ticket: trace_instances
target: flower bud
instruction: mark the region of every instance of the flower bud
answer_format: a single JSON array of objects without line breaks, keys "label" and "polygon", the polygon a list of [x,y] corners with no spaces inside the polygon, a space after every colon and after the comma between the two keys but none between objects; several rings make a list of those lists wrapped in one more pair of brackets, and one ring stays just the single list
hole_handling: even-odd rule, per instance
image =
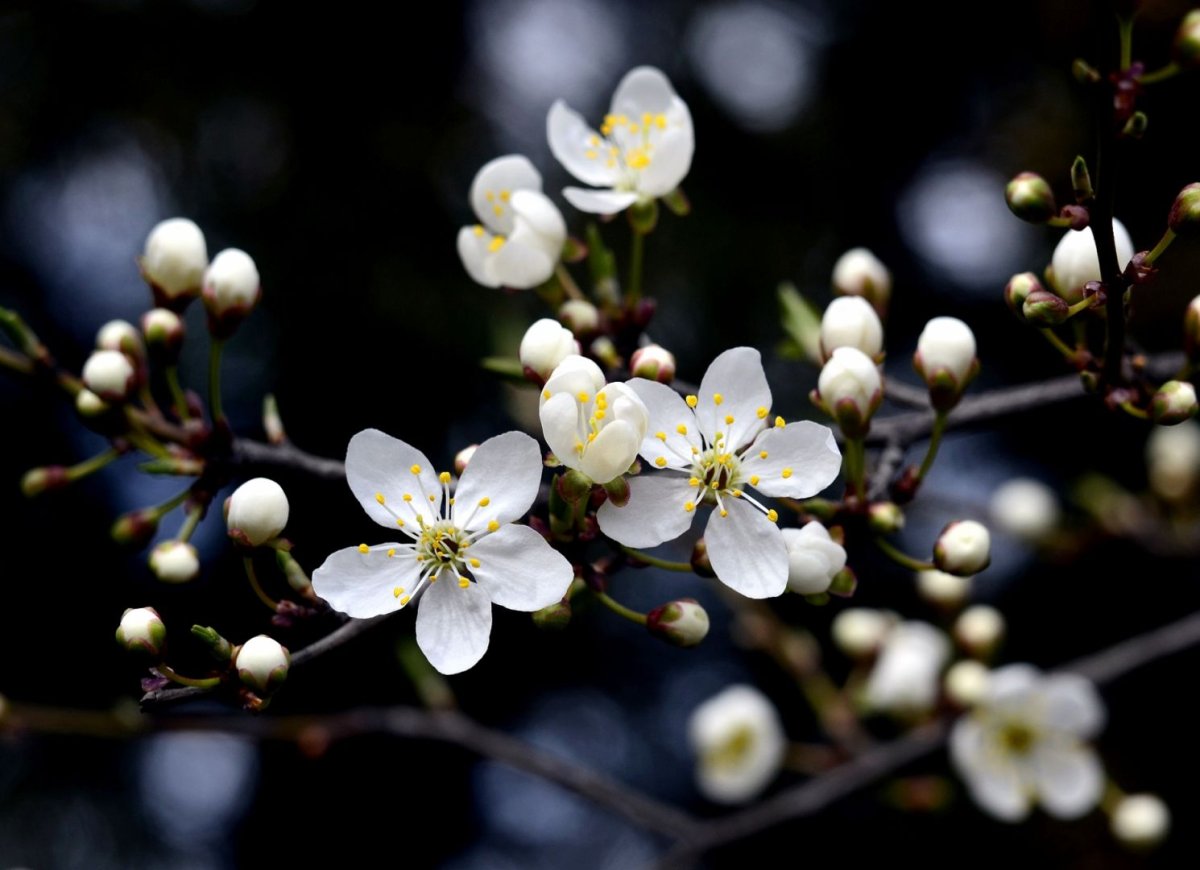
[{"label": "flower bud", "polygon": [[1166,427],[1155,427],[1147,440],[1146,449],[1147,475],[1151,490],[1160,498],[1169,502],[1184,502],[1190,499],[1200,487],[1200,425],[1193,421],[1186,421],[1177,425]]},{"label": "flower bud", "polygon": [[161,657],[166,641],[166,630],[165,625],[157,611],[149,607],[125,609],[116,632],[116,641],[130,652],[141,652],[154,657]]},{"label": "flower bud", "polygon": [[709,632],[709,618],[705,609],[693,599],[685,598],[670,602],[654,609],[647,614],[646,626],[650,633],[674,645],[682,647],[692,647],[698,645]]},{"label": "flower bud", "polygon": [[85,388],[76,393],[75,404],[77,413],[84,418],[93,418],[98,417],[110,410],[111,406],[89,389]]},{"label": "flower bud", "polygon": [[950,653],[949,645],[943,633],[924,622],[906,621],[896,626],[888,633],[865,688],[865,701],[871,708],[904,715],[924,712],[932,709],[938,698],[940,686],[939,675]]},{"label": "flower bud", "polygon": [[1040,288],[1027,294],[1023,302],[1020,312],[1023,318],[1035,326],[1046,328],[1058,325],[1066,321],[1071,314],[1067,302],[1057,295]]},{"label": "flower bud", "polygon": [[197,550],[189,543],[175,540],[161,542],[153,549],[149,558],[149,566],[157,578],[164,582],[175,584],[185,583],[195,579],[199,572],[200,566]]},{"label": "flower bud", "polygon": [[251,313],[261,297],[260,277],[254,260],[241,249],[229,248],[218,253],[204,273],[202,295],[208,317],[210,332],[219,339],[228,338],[242,321]]},{"label": "flower bud", "polygon": [[538,627],[545,630],[557,631],[567,627],[572,617],[572,606],[568,597],[564,599],[539,610],[535,611],[531,614],[534,624]]},{"label": "flower bud", "polygon": [[990,562],[990,536],[987,528],[980,523],[972,520],[953,521],[944,528],[934,547],[934,563],[941,571],[958,576],[972,576],[984,570]]},{"label": "flower bud", "polygon": [[1163,384],[1154,395],[1151,404],[1151,414],[1153,421],[1161,425],[1174,425],[1189,419],[1195,415],[1198,409],[1195,389],[1190,382],[1172,380]]},{"label": "flower bud", "polygon": [[837,615],[831,625],[831,635],[835,645],[851,658],[860,659],[874,654],[897,622],[896,614],[890,612],[865,608],[848,608]]},{"label": "flower bud", "polygon": [[952,317],[935,317],[926,324],[919,338],[913,360],[914,367],[929,387],[934,408],[947,410],[954,405],[965,388],[978,372],[979,366],[976,356],[976,343],[972,331],[963,321]]},{"label": "flower bud", "polygon": [[[1069,304],[1075,304],[1083,299],[1084,286],[1093,281],[1101,281],[1102,277],[1092,229],[1090,226],[1080,231],[1068,230],[1057,246],[1052,257],[1050,276],[1054,291]],[[1122,223],[1114,218],[1113,230],[1118,260],[1123,269],[1135,253],[1131,237]]]},{"label": "flower bud", "polygon": [[571,331],[565,328],[554,319],[544,318],[537,321],[529,327],[521,341],[519,349],[519,359],[526,372],[532,372],[543,382],[550,377],[556,367],[568,356],[579,353],[579,345]]},{"label": "flower bud", "polygon": [[158,528],[159,520],[159,515],[154,509],[143,509],[124,514],[115,521],[111,529],[111,535],[117,543],[139,547],[143,547],[150,542]]},{"label": "flower bud", "polygon": [[873,502],[868,509],[868,523],[871,530],[877,534],[888,535],[903,529],[905,524],[905,516],[902,508],[893,502]]},{"label": "flower bud", "polygon": [[107,323],[98,331],[96,339],[96,349],[120,351],[135,361],[145,358],[145,349],[141,335],[133,325],[123,320],[112,320]]},{"label": "flower bud", "polygon": [[155,308],[145,313],[141,320],[141,328],[149,351],[158,360],[169,365],[176,363],[185,337],[184,323],[177,313],[165,308]]},{"label": "flower bud", "polygon": [[1052,190],[1043,177],[1033,172],[1022,172],[1007,183],[1005,194],[1006,203],[1013,214],[1022,220],[1037,224],[1044,223],[1056,215],[1058,210]]},{"label": "flower bud", "polygon": [[1005,286],[1004,293],[1004,298],[1007,305],[1018,317],[1023,317],[1023,308],[1026,298],[1035,291],[1044,291],[1042,284],[1033,272],[1025,272],[1014,275]]},{"label": "flower bud", "polygon": [[1184,187],[1177,196],[1169,213],[1168,224],[1171,230],[1178,234],[1193,234],[1200,226],[1200,183],[1193,183]]},{"label": "flower bud", "polygon": [[622,362],[620,355],[613,341],[607,336],[599,336],[590,343],[589,352],[605,366],[610,369],[618,368]]},{"label": "flower bud", "polygon": [[66,467],[57,465],[36,468],[29,470],[22,478],[20,485],[22,493],[29,498],[35,497],[45,492],[60,490],[69,485],[71,481]]},{"label": "flower bud", "polygon": [[948,669],[943,681],[943,688],[948,699],[959,708],[968,709],[979,703],[987,694],[990,681],[990,671],[983,663],[968,659],[957,662]]},{"label": "flower bud", "polygon": [[151,287],[158,305],[179,310],[200,293],[205,270],[208,265],[207,250],[204,235],[195,223],[185,218],[174,218],[158,223],[148,235],[140,265],[143,277]]},{"label": "flower bud", "polygon": [[632,377],[640,377],[666,384],[670,384],[674,380],[676,373],[676,358],[671,352],[656,344],[652,344],[637,349],[633,353],[630,360],[630,369]]},{"label": "flower bud", "polygon": [[559,309],[558,314],[559,320],[576,335],[586,335],[596,332],[600,324],[600,317],[599,310],[592,303],[582,299],[570,299],[563,303]]},{"label": "flower bud", "polygon": [[846,553],[843,547],[832,539],[827,529],[820,522],[810,521],[801,528],[784,528],[782,534],[788,557],[788,588],[794,592],[805,595],[819,594],[828,591],[835,576],[845,567]]},{"label": "flower bud", "polygon": [[455,455],[454,463],[455,475],[461,477],[478,447],[476,443],[462,449]]},{"label": "flower bud", "polygon": [[1005,630],[1005,621],[1001,613],[995,608],[985,605],[974,605],[963,612],[956,621],[953,630],[954,635],[959,644],[974,657],[983,658],[990,656],[1004,636]]},{"label": "flower bud", "polygon": [[868,431],[870,418],[882,401],[882,381],[876,364],[865,354],[856,348],[842,347],[834,350],[819,374],[817,394],[823,407],[838,423],[847,437],[862,437]]},{"label": "flower bud", "polygon": [[281,486],[273,480],[261,477],[250,480],[238,487],[229,499],[226,521],[230,535],[240,542],[252,546],[259,546],[279,536],[286,525],[289,514],[289,505],[287,497]]},{"label": "flower bud", "polygon": [[830,302],[822,317],[820,331],[820,343],[823,356],[827,360],[835,349],[841,347],[853,347],[874,358],[881,352],[883,341],[883,329],[878,314],[865,299],[855,296],[837,297]]},{"label": "flower bud", "polygon": [[694,544],[691,556],[689,561],[693,570],[698,576],[712,578],[716,576],[709,559],[706,541],[701,537]]},{"label": "flower bud", "polygon": [[1172,56],[1175,62],[1183,69],[1188,69],[1200,65],[1200,9],[1194,9],[1185,16],[1180,24],[1175,37],[1172,50]]},{"label": "flower bud", "polygon": [[1188,358],[1193,362],[1200,362],[1200,295],[1191,300],[1187,308],[1185,315],[1184,344]]},{"label": "flower bud", "polygon": [[233,648],[229,641],[212,628],[198,625],[193,625],[191,629],[192,636],[207,646],[210,653],[217,661],[227,665],[231,660],[233,655]]},{"label": "flower bud", "polygon": [[1015,478],[1005,483],[994,492],[989,503],[989,512],[994,525],[1003,532],[1017,538],[1031,542],[1042,541],[1056,530],[1060,517],[1060,511],[1057,497],[1052,489],[1039,481],[1025,478]]},{"label": "flower bud", "polygon": [[886,312],[892,289],[892,277],[885,265],[869,250],[861,247],[848,250],[835,263],[832,275],[832,283],[835,294],[847,296],[859,296],[865,298],[881,315]]},{"label": "flower bud", "polygon": [[1113,808],[1110,819],[1110,828],[1114,837],[1125,846],[1137,850],[1149,849],[1159,844],[1169,833],[1171,819],[1168,807],[1158,796],[1151,794],[1136,794],[1122,797]]},{"label": "flower bud", "polygon": [[248,640],[235,652],[234,665],[242,682],[253,691],[261,695],[267,695],[276,690],[286,679],[290,663],[290,655],[287,649],[273,639],[265,635],[258,635]]},{"label": "flower bud", "polygon": [[917,590],[921,597],[932,603],[945,608],[956,608],[962,605],[970,593],[972,586],[972,578],[954,575],[935,569],[921,570],[916,573]]},{"label": "flower bud", "polygon": [[83,367],[82,376],[84,383],[88,389],[102,399],[109,402],[124,402],[135,385],[136,372],[128,357],[119,351],[113,350],[100,350],[92,353]]}]

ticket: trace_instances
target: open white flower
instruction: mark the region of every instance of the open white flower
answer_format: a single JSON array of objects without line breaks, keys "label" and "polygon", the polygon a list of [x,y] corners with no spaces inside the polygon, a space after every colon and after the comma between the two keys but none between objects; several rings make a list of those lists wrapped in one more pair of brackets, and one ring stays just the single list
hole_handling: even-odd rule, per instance
[{"label": "open white flower", "polygon": [[613,383],[608,385],[599,366],[583,356],[573,355],[563,360],[553,372],[541,393],[540,414],[545,440],[561,463],[583,473],[597,483],[607,483],[627,471],[637,456],[646,433],[649,417],[648,410],[640,397],[628,385]]},{"label": "open white flower", "polygon": [[615,214],[638,202],[650,201],[674,191],[690,169],[694,148],[694,133],[689,108],[676,94],[666,76],[656,68],[645,66],[632,69],[620,82],[598,133],[560,99],[553,104],[547,118],[547,134],[552,153],[573,176],[602,190],[568,187],[562,192],[566,200],[582,211],[600,214]]},{"label": "open white flower", "polygon": [[457,241],[458,252],[470,277],[483,286],[528,289],[541,284],[550,278],[559,262],[566,237],[566,227],[562,215],[552,201],[543,194],[540,174],[525,156],[507,155],[492,160],[481,168],[473,181],[470,194],[471,206],[482,223],[460,229]]},{"label": "open white flower", "polygon": [[699,705],[691,715],[688,728],[689,743],[697,757],[696,779],[699,790],[712,801],[729,804],[745,802],[760,793],[774,778],[781,768],[787,749],[787,742],[777,711],[762,692],[750,685],[740,684],[730,687]]},{"label": "open white flower", "polygon": [[932,709],[937,700],[940,687],[940,673],[950,654],[950,645],[944,634],[927,623],[916,621],[905,621],[894,627],[885,639],[878,659],[869,677],[865,692],[866,703],[873,709],[905,715],[921,713]]},{"label": "open white flower", "polygon": [[1073,674],[1043,675],[1030,665],[1013,665],[991,672],[986,693],[973,712],[957,721],[950,738],[951,758],[978,805],[1000,820],[1015,822],[1026,818],[1035,800],[1052,816],[1067,819],[1080,817],[1095,806],[1103,794],[1106,776],[1094,751],[1084,743],[1101,731],[1105,717],[1103,706],[1090,681]]},{"label": "open white flower", "polygon": [[642,379],[627,382],[649,409],[649,426],[639,454],[650,464],[665,471],[630,478],[630,500],[623,508],[606,501],[596,516],[603,533],[630,547],[651,547],[681,536],[691,525],[700,505],[714,505],[704,536],[711,565],[719,580],[749,598],[763,598],[781,595],[787,583],[790,559],[774,512],[746,492],[751,486],[766,496],[804,498],[817,494],[839,474],[842,459],[831,429],[808,420],[790,424],[770,415],[771,395],[757,350],[741,346],[724,352],[713,361],[702,380],[698,394],[682,398],[666,385]]},{"label": "open white flower", "polygon": [[348,447],[345,470],[351,490],[373,520],[400,533],[406,540],[372,546],[364,544],[334,552],[313,575],[313,589],[334,608],[354,618],[367,618],[401,609],[421,595],[416,622],[416,641],[433,666],[446,675],[470,669],[486,653],[491,629],[493,603],[515,610],[535,611],[561,600],[573,578],[572,566],[531,527],[513,524],[532,506],[541,480],[542,458],[536,441],[523,433],[509,432],[487,440],[477,448],[451,497],[449,472],[438,474],[422,452],[378,430],[368,429],[353,436]]}]

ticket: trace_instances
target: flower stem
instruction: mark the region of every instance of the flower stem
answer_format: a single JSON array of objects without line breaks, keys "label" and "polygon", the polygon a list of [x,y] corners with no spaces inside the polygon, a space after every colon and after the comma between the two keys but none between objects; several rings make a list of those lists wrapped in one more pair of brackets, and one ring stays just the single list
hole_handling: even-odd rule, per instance
[{"label": "flower stem", "polygon": [[25,357],[0,346],[0,367],[5,367],[21,374],[27,375],[32,374],[34,367],[32,361]]},{"label": "flower stem", "polygon": [[179,381],[177,365],[167,367],[165,376],[172,398],[176,413],[180,421],[187,423],[190,418],[187,406],[186,396]]},{"label": "flower stem", "polygon": [[1156,70],[1142,75],[1137,79],[1141,85],[1155,84],[1170,79],[1181,72],[1180,68],[1176,63],[1172,62]]},{"label": "flower stem", "polygon": [[1132,17],[1120,17],[1119,22],[1120,62],[1120,71],[1126,71],[1132,66],[1132,39],[1133,21]]},{"label": "flower stem", "polygon": [[151,509],[154,515],[159,519],[166,515],[185,502],[188,498],[190,494],[190,490],[186,489]]},{"label": "flower stem", "polygon": [[68,468],[66,472],[67,478],[72,481],[76,481],[101,469],[110,464],[120,456],[122,452],[115,448],[111,448],[97,455]]},{"label": "flower stem", "polygon": [[1074,359],[1075,355],[1075,350],[1068,345],[1050,328],[1044,328],[1037,331],[1047,340],[1050,345],[1060,352],[1063,356],[1069,360]]},{"label": "flower stem", "polygon": [[595,597],[610,610],[615,613],[632,622],[642,625],[646,625],[647,621],[646,615],[626,607],[615,600],[605,593],[596,590],[592,590]]},{"label": "flower stem", "polygon": [[209,393],[210,413],[214,423],[224,418],[223,408],[221,400],[221,386],[220,379],[221,357],[224,346],[224,340],[213,339],[210,345],[209,374]]},{"label": "flower stem", "polygon": [[560,262],[556,267],[555,273],[567,297],[571,299],[580,300],[584,300],[585,296],[571,275],[568,269]]},{"label": "flower stem", "polygon": [[1150,419],[1150,414],[1143,409],[1139,408],[1130,401],[1126,400],[1119,405],[1120,408],[1131,416],[1144,420]]},{"label": "flower stem", "polygon": [[1156,261],[1169,247],[1176,238],[1176,233],[1168,227],[1157,244],[1147,255],[1143,261],[1146,266],[1152,266]]},{"label": "flower stem", "polygon": [[178,541],[185,542],[189,541],[204,514],[204,508],[197,504],[188,510],[185,520],[176,537]]},{"label": "flower stem", "polygon": [[631,247],[630,269],[627,296],[628,302],[637,302],[642,296],[642,277],[645,240],[645,234],[635,228],[632,232]]},{"label": "flower stem", "polygon": [[169,666],[164,663],[155,666],[155,669],[164,677],[180,685],[197,688],[214,688],[222,682],[222,677],[196,678],[192,678],[184,676],[176,672]]},{"label": "flower stem", "polygon": [[875,537],[874,541],[877,547],[886,555],[901,566],[917,571],[933,569],[937,567],[930,562],[921,561],[904,553],[882,537]]},{"label": "flower stem", "polygon": [[433,668],[417,646],[413,638],[405,637],[400,640],[397,647],[397,658],[401,667],[413,685],[423,705],[429,710],[451,710],[457,707],[456,698],[447,681]]},{"label": "flower stem", "polygon": [[244,568],[251,587],[253,591],[260,601],[272,611],[276,611],[278,607],[278,603],[265,593],[259,581],[251,558],[247,556],[243,560]]},{"label": "flower stem", "polygon": [[632,559],[646,565],[672,571],[687,573],[693,573],[693,568],[690,563],[673,561],[653,556],[632,548],[620,545],[620,550]]},{"label": "flower stem", "polygon": [[931,468],[936,458],[945,429],[947,420],[947,411],[938,411],[936,414],[927,449],[923,460],[916,474],[916,479],[918,483],[922,481]]},{"label": "flower stem", "polygon": [[852,492],[861,501],[865,500],[865,483],[866,471],[865,442],[863,438],[847,438],[845,450],[845,473],[848,492]]}]

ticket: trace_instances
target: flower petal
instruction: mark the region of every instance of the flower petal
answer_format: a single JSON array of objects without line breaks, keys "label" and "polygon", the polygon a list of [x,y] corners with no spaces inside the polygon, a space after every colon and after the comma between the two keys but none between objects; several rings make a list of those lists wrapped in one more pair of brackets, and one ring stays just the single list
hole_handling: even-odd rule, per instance
[{"label": "flower petal", "polygon": [[512,431],[487,439],[474,451],[455,491],[455,503],[451,514],[457,527],[470,531],[486,528],[492,520],[504,526],[526,514],[536,497],[541,481],[543,466],[541,452],[535,439],[521,432]]},{"label": "flower petal", "polygon": [[[647,409],[649,417],[646,433],[639,452],[649,462],[656,465],[659,457],[664,457],[666,461],[665,467],[680,469],[691,469],[692,448],[699,449],[702,445],[694,414],[681,397],[675,391],[663,384],[640,378],[636,378],[627,382],[628,387],[641,398]],[[658,433],[663,433],[665,440],[658,437]],[[681,425],[684,429],[683,434],[678,430]]]},{"label": "flower petal", "polygon": [[568,107],[561,99],[552,105],[547,117],[547,136],[553,156],[577,179],[596,186],[610,187],[616,183],[619,173],[617,167],[609,167],[602,151],[605,145],[597,133],[588,126],[581,115]]},{"label": "flower petal", "polygon": [[639,120],[645,112],[654,115],[669,112],[677,98],[675,92],[667,76],[658,69],[650,66],[640,66],[629,71],[622,79],[615,90],[611,104],[610,113],[616,115],[623,114]]},{"label": "flower petal", "polygon": [[1076,674],[1054,674],[1047,677],[1042,685],[1042,710],[1045,726],[1084,739],[1092,737],[1099,733],[1103,727],[1106,716],[1104,706],[1091,682]]},{"label": "flower petal", "polygon": [[467,670],[480,660],[488,648],[492,619],[491,600],[485,590],[477,583],[468,583],[465,588],[459,586],[456,575],[451,571],[443,571],[440,579],[429,585],[420,600],[416,621],[416,640],[427,659],[442,674],[455,674]]},{"label": "flower petal", "polygon": [[[367,429],[353,436],[347,448],[346,475],[351,490],[369,516],[381,525],[395,529],[398,515],[407,526],[415,523],[417,513],[428,522],[434,521],[439,513],[441,486],[431,463],[422,452],[402,441],[375,429]],[[412,496],[410,500],[403,500],[404,495]],[[380,495],[385,499],[381,504]]]},{"label": "flower petal", "polygon": [[558,602],[565,596],[574,576],[572,565],[529,526],[511,524],[481,538],[468,551],[471,557],[478,559],[479,565],[470,571],[494,603],[513,610],[534,611]]},{"label": "flower petal", "polygon": [[772,399],[762,366],[759,351],[748,347],[738,347],[723,352],[710,365],[703,378],[697,395],[698,401],[695,412],[701,431],[710,441],[715,432],[725,432],[727,446],[733,450],[748,444],[767,422]]},{"label": "flower petal", "polygon": [[488,267],[489,247],[493,236],[485,231],[477,233],[475,227],[463,227],[459,232],[457,239],[457,249],[461,260],[468,274],[476,283],[489,287],[499,286]]},{"label": "flower petal", "polygon": [[561,255],[567,232],[565,221],[560,211],[549,198],[539,192],[524,190],[513,193],[511,203],[518,220],[512,237],[514,241],[520,240],[532,244],[537,244],[556,264]]},{"label": "flower petal", "polygon": [[[333,552],[312,575],[313,590],[334,609],[354,618],[368,618],[397,610],[403,606],[394,591],[399,587],[410,595],[416,586],[421,567],[412,550],[404,549],[402,544],[387,544],[370,548],[368,553],[363,554],[357,546]],[[396,557],[389,558],[385,551],[396,547]]]},{"label": "flower petal", "polygon": [[529,289],[544,283],[553,275],[557,261],[548,255],[539,239],[531,237],[529,230],[522,234],[519,226],[517,232],[485,261],[485,269],[494,283],[490,286],[504,286],[516,289]]},{"label": "flower petal", "polygon": [[684,506],[696,497],[695,489],[688,484],[688,476],[668,472],[657,474],[653,473],[629,478],[630,498],[625,506],[617,507],[610,501],[605,502],[597,512],[597,520],[602,533],[625,546],[640,548],[656,546],[679,537],[691,526],[695,512],[686,510]]},{"label": "flower petal", "polygon": [[693,157],[695,140],[690,113],[681,100],[676,99],[679,109],[669,114],[668,129],[655,139],[653,156],[648,165],[641,171],[637,185],[639,192],[649,197],[660,197],[677,188],[689,171]]},{"label": "flower petal", "polygon": [[480,168],[473,181],[470,194],[472,208],[483,223],[495,232],[506,235],[512,232],[514,213],[509,200],[513,192],[520,190],[542,191],[541,175],[524,155],[506,155],[492,160]]},{"label": "flower petal", "polygon": [[623,192],[610,189],[598,190],[591,190],[574,187],[566,187],[562,192],[565,199],[576,208],[585,212],[604,215],[619,213],[637,201],[639,194],[632,192]]},{"label": "flower petal", "polygon": [[994,670],[989,677],[986,705],[989,709],[1005,715],[1011,714],[1020,719],[1028,718],[1027,710],[1031,708],[1031,697],[1039,690],[1042,677],[1038,669],[1028,664],[1012,664]]},{"label": "flower petal", "polygon": [[1103,769],[1094,751],[1087,747],[1074,744],[1064,744],[1043,740],[1036,748],[1031,759],[1040,803],[1047,813],[1058,818],[1071,819],[1084,815],[1097,805],[1104,791],[1105,777]]},{"label": "flower petal", "polygon": [[987,729],[974,716],[964,716],[955,723],[950,735],[949,745],[951,758],[960,776],[964,779],[974,799],[985,811],[1002,820],[1012,822],[1019,821],[1027,816],[1031,807],[1029,790],[1023,781],[1019,770],[1006,754],[998,754],[990,743]]},{"label": "flower petal", "polygon": [[746,597],[759,599],[779,596],[786,587],[788,571],[787,552],[780,529],[761,512],[742,499],[724,498],[727,516],[722,516],[720,510],[714,510],[709,519],[704,536],[713,570],[723,583]]},{"label": "flower petal", "polygon": [[637,456],[640,439],[638,434],[630,423],[620,420],[616,420],[601,428],[595,439],[587,445],[582,457],[580,470],[597,483],[607,483],[627,471]]},{"label": "flower petal", "polygon": [[580,468],[580,455],[577,447],[581,442],[579,428],[579,404],[573,396],[565,392],[559,392],[543,403],[539,412],[544,438],[557,459],[569,468]]},{"label": "flower petal", "polygon": [[756,440],[742,465],[743,474],[757,476],[759,481],[751,485],[768,496],[806,498],[817,494],[833,482],[840,472],[842,457],[831,429],[811,421],[799,421],[763,432]]}]

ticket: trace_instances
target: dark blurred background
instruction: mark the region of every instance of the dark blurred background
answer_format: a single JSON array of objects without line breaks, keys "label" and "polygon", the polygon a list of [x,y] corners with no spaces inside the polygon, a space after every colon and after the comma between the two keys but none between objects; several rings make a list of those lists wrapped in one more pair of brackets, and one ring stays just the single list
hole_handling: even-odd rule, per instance
[{"label": "dark blurred background", "polygon": [[[241,434],[258,437],[261,394],[276,392],[291,438],[313,452],[339,457],[353,432],[376,426],[419,446],[442,468],[458,449],[524,420],[522,400],[477,367],[480,356],[513,353],[526,325],[549,313],[532,293],[510,295],[473,285],[453,248],[457,227],[474,222],[466,194],[477,167],[500,153],[528,154],[577,235],[585,224],[557,195],[567,178],[544,143],[544,114],[557,96],[598,119],[624,71],[643,62],[662,67],[692,110],[698,140],[686,188],[695,210],[684,220],[665,213],[647,248],[647,289],[660,303],[651,334],[678,355],[681,377],[697,380],[715,353],[743,343],[764,349],[778,409],[788,417],[816,416],[805,399],[816,372],[769,354],[780,339],[774,286],[786,278],[823,305],[836,256],[853,245],[868,245],[893,269],[896,285],[888,327],[889,372],[915,382],[907,359],[928,317],[955,314],[976,329],[984,371],[977,389],[1062,373],[1054,353],[1006,312],[1000,290],[1011,273],[1044,268],[1059,233],[1021,225],[1003,206],[1003,182],[1024,168],[1041,172],[1068,198],[1070,159],[1091,152],[1089,115],[1069,65],[1101,44],[1091,2],[1002,2],[948,19],[943,6],[849,0],[683,2],[512,0],[415,6],[203,0],[97,0],[0,5],[0,305],[19,309],[63,362],[77,369],[107,319],[135,319],[150,304],[133,260],[156,221],[185,214],[206,231],[210,254],[230,245],[249,251],[263,276],[264,302],[227,349],[227,409]],[[11,733],[0,740],[0,866],[211,868],[335,860],[345,865],[622,868],[645,864],[663,844],[573,796],[453,749],[370,737],[337,744],[318,757],[237,737],[185,732],[126,741]],[[187,660],[186,625],[213,624],[236,641],[267,627],[214,516],[197,533],[205,570],[186,588],[165,587],[107,535],[116,514],[163,500],[178,484],[139,477],[128,460],[64,493],[26,502],[16,484],[29,466],[74,462],[103,448],[56,396],[7,374],[0,378],[0,585],[0,689],[11,701],[103,709],[137,697],[140,670],[111,640],[125,606],[157,606]],[[701,813],[718,813],[695,792],[684,730],[691,708],[729,683],[749,679],[778,699],[791,738],[814,739],[816,727],[797,693],[767,660],[733,645],[723,604],[700,580],[645,571],[620,574],[613,595],[642,610],[687,593],[709,606],[715,628],[697,651],[671,649],[610,614],[581,608],[567,633],[541,635],[523,615],[498,611],[489,655],[452,684],[468,714]],[[1086,867],[1181,866],[1197,853],[1194,726],[1184,708],[1199,657],[1193,652],[1137,673],[1106,690],[1111,716],[1100,748],[1121,787],[1162,793],[1176,815],[1172,840],[1150,860],[1120,851],[1098,811],[1080,822],[1000,825],[963,800],[935,814],[900,814],[871,791],[713,858],[717,867],[745,860],[830,863],[909,855],[923,862]],[[1016,541],[997,537],[995,563],[975,589],[1010,620],[1004,659],[1052,666],[1200,607],[1195,561],[1147,556],[1137,545],[1104,539],[1068,562],[1042,562]],[[984,515],[992,488],[1020,472],[1066,489],[1087,468],[1142,489],[1145,426],[1081,403],[949,439],[904,539],[919,554],[948,518]],[[1150,128],[1118,190],[1118,210],[1140,250],[1154,246],[1176,190],[1200,176],[1194,119],[1200,80],[1181,76],[1145,95]],[[318,712],[416,700],[394,652],[412,622],[405,617],[295,675],[271,712]],[[289,533],[306,568],[373,530],[344,486],[282,476],[292,502]],[[1178,348],[1183,307],[1197,291],[1198,252],[1178,242],[1139,305],[1133,332],[1149,349]],[[852,552],[862,582],[857,600],[935,619],[902,571]],[[1145,3],[1134,55],[1161,66],[1185,2]],[[200,388],[206,351],[200,311],[192,311],[184,378]],[[840,601],[820,609],[788,600],[781,611],[823,637]],[[629,235],[619,220],[602,229],[622,259]],[[942,758],[908,772],[946,776]]]}]

